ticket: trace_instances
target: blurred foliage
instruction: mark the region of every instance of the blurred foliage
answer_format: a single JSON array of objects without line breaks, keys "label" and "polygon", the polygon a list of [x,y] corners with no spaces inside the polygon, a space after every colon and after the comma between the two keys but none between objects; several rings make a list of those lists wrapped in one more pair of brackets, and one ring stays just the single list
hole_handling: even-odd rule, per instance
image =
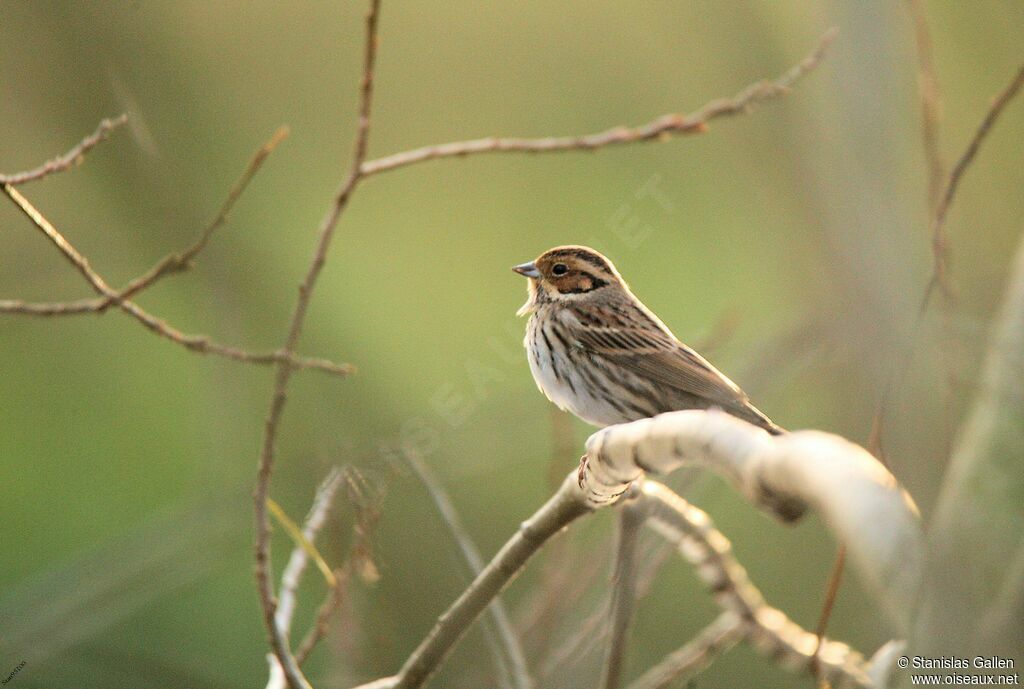
[{"label": "blurred foliage", "polygon": [[[842,30],[825,63],[786,98],[695,137],[586,154],[498,155],[427,164],[368,180],[345,215],[311,310],[302,351],[356,364],[359,374],[344,382],[305,372],[291,386],[272,495],[295,519],[302,515],[329,464],[351,463],[389,487],[374,545],[381,580],[356,586],[334,632],[309,665],[317,686],[338,686],[392,672],[464,584],[456,549],[428,497],[386,449],[397,441],[413,441],[446,486],[482,553],[491,554],[550,490],[549,477],[574,467],[578,455],[554,456],[550,405],[536,392],[520,348],[523,324],[514,317],[526,289],[507,268],[559,243],[587,242],[611,256],[637,292],[683,339],[697,344],[729,320],[736,328],[708,356],[749,391],[761,408],[786,427],[830,429],[862,442],[899,348],[914,343],[912,364],[899,372],[883,440],[895,472],[930,515],[957,424],[976,384],[980,354],[1024,215],[1024,107],[1011,106],[965,181],[948,223],[958,300],[948,337],[938,308],[917,328],[914,317],[931,262],[912,23],[903,2],[708,2],[385,3],[371,156],[435,142],[497,134],[532,136],[589,132],[696,107],[788,68],[833,24]],[[271,371],[188,353],[115,313],[59,320],[0,316],[0,459],[6,481],[0,508],[0,675],[26,660],[18,687],[252,687],[266,681],[265,640],[251,573],[251,485],[270,389]],[[0,169],[11,172],[35,166],[80,139],[103,117],[127,111],[132,123],[75,170],[25,189],[112,284],[121,284],[193,237],[214,212],[251,153],[283,122],[292,129],[192,272],[166,279],[139,301],[180,328],[259,350],[279,346],[320,217],[347,163],[358,80],[362,3],[38,2],[0,5]],[[942,148],[949,161],[958,155],[994,95],[1019,65],[1024,5],[1014,0],[931,4],[928,9],[944,106]],[[771,603],[813,628],[835,547],[816,519],[785,529],[751,509],[715,479],[688,494],[714,517]],[[599,514],[569,533],[566,546],[540,557],[506,595],[521,619],[533,601],[570,603],[547,627],[526,635],[539,668],[605,599],[613,531],[612,514]],[[670,561],[641,605],[627,672],[638,672],[687,639],[715,616],[710,599],[683,564]],[[10,205],[2,205],[0,296],[46,300],[88,296],[84,283]],[[851,575],[841,591],[829,634],[870,653],[891,635]],[[737,649],[698,679],[697,686],[803,686],[748,650]],[[452,656],[433,686],[487,687],[492,667],[475,630]],[[592,686],[600,652],[572,653],[544,686]],[[340,562],[350,538],[352,510],[342,508],[322,541],[325,557]],[[318,576],[303,586],[297,636],[324,592]],[[956,376],[947,380],[940,345],[950,341]],[[278,528],[273,547],[279,567],[290,544]],[[574,425],[577,447],[589,431]]]}]

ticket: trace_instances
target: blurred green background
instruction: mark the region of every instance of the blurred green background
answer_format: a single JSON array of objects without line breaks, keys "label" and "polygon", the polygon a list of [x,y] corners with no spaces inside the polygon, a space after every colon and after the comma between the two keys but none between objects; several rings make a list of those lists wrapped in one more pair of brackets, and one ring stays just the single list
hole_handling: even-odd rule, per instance
[{"label": "blurred green background", "polygon": [[[358,366],[346,382],[308,371],[293,380],[271,495],[298,519],[330,464],[354,464],[378,495],[382,518],[371,539],[380,581],[354,581],[346,606],[308,666],[314,685],[338,687],[393,672],[467,580],[456,547],[426,493],[388,448],[412,441],[446,488],[481,551],[489,557],[577,461],[588,428],[571,421],[572,450],[557,452],[559,420],[533,384],[521,348],[524,283],[507,268],[559,243],[587,243],[611,256],[638,294],[684,340],[701,348],[777,421],[789,428],[822,428],[865,443],[874,409],[901,349],[914,342],[912,365],[899,369],[883,443],[895,471],[929,516],[958,421],[971,397],[990,322],[1024,218],[1024,108],[1011,105],[964,182],[948,224],[959,301],[947,328],[938,308],[916,328],[914,316],[931,268],[913,29],[907,6],[898,2],[687,2],[385,3],[370,157],[431,143],[497,134],[524,136],[583,133],[689,110],[789,68],[834,24],[842,31],[824,63],[788,96],[696,136],[663,143],[546,156],[496,155],[430,163],[370,179],[359,189],[342,222],[312,306],[301,350]],[[62,319],[0,316],[0,467],[0,676],[27,661],[13,684],[22,687],[253,687],[266,681],[266,646],[251,571],[251,491],[272,371],[187,352],[113,312]],[[292,130],[190,273],[166,279],[140,297],[140,304],[181,329],[254,350],[279,347],[322,215],[349,161],[362,38],[363,3],[23,2],[0,5],[0,170],[27,169],[70,147],[105,117],[127,111],[131,122],[76,170],[23,189],[111,283],[120,285],[193,238],[215,212],[252,153],[283,122]],[[563,545],[537,559],[506,595],[541,686],[589,687],[599,675],[600,643],[566,649],[582,622],[605,604],[615,524],[604,512],[573,528]],[[1016,0],[928,4],[944,108],[942,150],[952,161],[1020,62],[1024,6]],[[746,504],[718,479],[704,479],[688,495],[715,519],[770,602],[813,629],[836,546],[815,517],[785,529]],[[670,559],[640,605],[627,673],[637,674],[702,628],[717,611],[687,565]],[[9,203],[0,205],[0,297],[47,301],[91,296],[84,282]],[[893,634],[851,574],[839,595],[829,634],[869,654]],[[741,646],[709,669],[696,686],[808,686]],[[437,687],[493,686],[491,661],[477,627],[432,682]],[[351,535],[352,507],[338,509],[321,542],[328,561],[340,563]],[[301,636],[325,586],[313,570],[305,580],[295,635]],[[275,529],[275,565],[281,567],[291,543]],[[528,628],[539,599],[555,613]]]}]

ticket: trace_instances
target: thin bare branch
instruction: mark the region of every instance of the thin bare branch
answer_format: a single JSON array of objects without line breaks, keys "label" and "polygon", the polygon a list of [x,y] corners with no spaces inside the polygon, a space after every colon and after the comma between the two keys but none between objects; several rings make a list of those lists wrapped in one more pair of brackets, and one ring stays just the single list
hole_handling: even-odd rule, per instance
[{"label": "thin bare branch", "polygon": [[[408,464],[427,491],[460,550],[473,576],[479,575],[485,564],[475,544],[464,527],[458,513],[443,487],[419,455],[409,447],[402,454]],[[488,642],[497,665],[503,665],[506,657],[511,668],[515,686],[523,689],[534,686],[519,637],[513,627],[503,601],[498,595],[487,609],[501,642],[488,635]]]},{"label": "thin bare branch", "polygon": [[[953,294],[948,274],[948,241],[945,231],[945,222],[961,181],[979,151],[980,147],[1005,108],[1017,94],[1024,83],[1024,66],[1020,67],[1008,86],[996,96],[963,153],[958,159],[946,181],[944,188],[937,202],[931,224],[932,249],[934,261],[932,273],[924,291],[913,328],[915,332],[919,331],[936,288],[940,288],[949,299]],[[898,354],[887,376],[873,416],[871,435],[867,445],[886,464],[882,442],[883,430],[891,401],[897,387],[897,379],[902,372],[907,370],[914,354],[916,338],[912,338],[907,346]],[[951,368],[947,353],[947,373]],[[947,314],[947,330],[950,328]]]},{"label": "thin bare branch", "polygon": [[[908,0],[908,5],[914,24],[915,42],[917,54],[918,86],[921,103],[922,131],[923,146],[929,172],[928,187],[928,208],[929,218],[935,212],[946,176],[945,165],[941,151],[939,133],[942,111],[941,94],[934,64],[932,43],[923,0]],[[936,261],[944,260],[944,256],[937,256]]]},{"label": "thin bare branch", "polygon": [[637,551],[640,531],[647,516],[644,506],[636,501],[628,501],[621,509],[619,517],[619,531],[610,615],[610,630],[601,684],[602,689],[618,689],[624,667],[630,627],[633,619],[637,594]]},{"label": "thin bare branch", "polygon": [[64,302],[29,302],[22,300],[0,300],[0,313],[49,317],[75,315],[94,314],[100,312],[102,304],[106,301],[106,297],[96,299],[82,299]]},{"label": "thin bare branch", "polygon": [[599,133],[577,136],[534,138],[503,138],[493,137],[428,146],[394,154],[362,163],[360,170],[364,177],[430,160],[465,156],[479,153],[504,152],[542,153],[578,150],[594,150],[614,145],[655,141],[676,135],[706,132],[711,120],[748,112],[761,102],[787,94],[795,83],[819,64],[828,46],[839,32],[833,27],[823,35],[814,51],[776,80],[758,82],[748,87],[732,98],[715,99],[688,116],[675,113],[662,116],[648,123],[635,127],[620,126]]},{"label": "thin bare branch", "polygon": [[[216,355],[242,362],[267,365],[274,364],[287,366],[291,370],[314,369],[341,376],[350,374],[353,368],[346,364],[338,364],[322,359],[298,357],[292,351],[253,352],[218,343],[207,336],[186,334],[151,314],[130,300],[124,300],[91,266],[88,261],[54,226],[33,204],[11,185],[3,184],[0,189],[59,250],[87,281],[94,290],[104,298],[113,300],[120,309],[140,322],[145,328],[194,352]],[[24,302],[0,302],[0,313],[10,308],[10,312],[23,313]]]},{"label": "thin bare branch", "polygon": [[[915,340],[920,329],[932,290],[938,286],[947,298],[942,316],[943,328],[945,335],[940,344],[941,356],[948,384],[943,389],[942,397],[944,418],[942,426],[952,428],[953,392],[952,381],[955,375],[955,364],[952,350],[952,300],[955,290],[949,276],[949,258],[948,243],[942,224],[934,224],[946,178],[946,168],[940,145],[941,99],[934,62],[931,37],[923,0],[907,0],[914,25],[915,42],[917,58],[918,88],[921,102],[922,140],[928,171],[928,185],[927,210],[928,228],[931,232],[931,248],[933,260],[933,273],[914,325]],[[872,450],[877,449],[877,456],[884,457],[881,434],[883,419],[876,417],[872,424]],[[943,437],[946,456],[949,451],[949,437],[947,433]],[[914,351],[912,343],[907,351]],[[835,576],[842,574],[838,569]]]},{"label": "thin bare branch", "polygon": [[671,653],[628,686],[628,689],[665,689],[692,677],[707,667],[719,656],[737,644],[744,637],[743,621],[732,612],[726,611],[682,647]]},{"label": "thin bare branch", "polygon": [[821,647],[842,581],[842,576],[845,568],[846,550],[845,545],[840,542],[834,562],[827,581],[825,594],[818,622],[815,629],[816,643],[812,656],[811,671],[816,677],[820,675],[818,657]]},{"label": "thin bare branch", "polygon": [[127,115],[123,114],[115,118],[102,120],[93,134],[83,139],[65,154],[51,160],[32,170],[11,174],[0,174],[0,184],[7,184],[15,186],[42,179],[51,174],[68,170],[80,162],[89,151],[108,138],[112,131],[127,122]]},{"label": "thin bare branch", "polygon": [[1006,88],[996,96],[970,141],[964,152],[955,163],[937,205],[931,229],[932,243],[936,261],[932,277],[927,287],[922,303],[921,310],[925,310],[936,287],[944,287],[948,285],[947,266],[947,256],[948,238],[945,232],[945,222],[949,211],[961,182],[987,136],[1005,108],[1017,94],[1024,83],[1024,65],[1022,65]]},{"label": "thin bare branch", "polygon": [[[271,575],[270,552],[270,525],[266,502],[269,492],[277,434],[286,401],[287,390],[294,368],[286,363],[280,363],[277,368],[270,407],[265,423],[255,487],[253,492],[255,529],[255,575],[264,621],[274,653],[280,662],[290,689],[309,689],[309,684],[299,668],[288,644],[287,638],[275,624],[276,603]],[[377,30],[381,0],[370,0],[365,29],[363,77],[360,90],[358,119],[353,158],[348,175],[339,187],[329,210],[322,222],[312,260],[301,285],[282,352],[292,354],[300,338],[309,304],[339,220],[361,178],[360,168],[366,156],[369,135],[374,73],[378,42]]]},{"label": "thin bare branch", "polygon": [[288,127],[282,126],[274,134],[253,156],[242,175],[233,186],[217,214],[193,244],[181,251],[167,255],[143,274],[132,280],[117,292],[117,298],[106,296],[94,299],[85,299],[67,302],[51,302],[35,303],[18,300],[0,300],[0,312],[40,316],[61,316],[103,312],[110,306],[135,296],[167,274],[188,269],[195,258],[207,245],[214,232],[226,222],[229,213],[269,155],[288,134]]},{"label": "thin bare branch", "polygon": [[85,279],[97,293],[107,296],[116,295],[116,291],[107,284],[92,268],[87,259],[70,244],[66,239],[35,206],[16,189],[12,185],[4,183],[0,188],[3,192],[33,224],[40,231],[48,238]]},{"label": "thin bare branch", "polygon": [[296,662],[301,666],[308,658],[317,645],[326,635],[329,630],[331,616],[344,602],[347,584],[351,577],[353,566],[352,560],[346,560],[341,567],[334,570],[333,574],[337,584],[329,590],[326,597],[317,610],[314,622],[305,636],[296,648],[295,655]]}]

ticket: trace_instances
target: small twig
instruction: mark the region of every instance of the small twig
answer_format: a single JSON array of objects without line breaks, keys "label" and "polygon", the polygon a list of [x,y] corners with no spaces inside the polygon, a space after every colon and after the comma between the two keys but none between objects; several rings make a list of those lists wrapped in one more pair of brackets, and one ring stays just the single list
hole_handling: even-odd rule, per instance
[{"label": "small twig", "polygon": [[29,302],[22,300],[0,300],[0,313],[50,317],[91,314],[95,314],[101,311],[102,305],[108,300],[105,298],[82,299],[65,302]]},{"label": "small twig", "polygon": [[[917,53],[918,79],[918,88],[921,102],[922,132],[923,145],[929,171],[928,188],[928,212],[930,218],[936,210],[946,175],[940,144],[939,130],[942,108],[941,97],[934,62],[931,37],[927,21],[923,0],[907,0],[914,24],[915,42]],[[936,262],[944,262],[945,256],[935,256]]]},{"label": "small twig", "polygon": [[[310,556],[309,549],[300,543],[294,548],[282,575],[279,601],[276,613],[276,623],[286,634],[290,634],[295,609],[298,587]],[[301,531],[302,538],[312,546],[318,533],[325,523],[335,496],[343,478],[343,472],[333,467],[317,489],[312,504]],[[267,689],[279,689],[284,686],[284,675],[275,656],[270,653],[268,661],[271,667],[270,677],[267,684]],[[333,576],[332,594],[343,588],[343,580],[336,571]]]},{"label": "small twig", "polygon": [[[460,550],[468,566],[472,576],[478,576],[485,564],[477,548],[463,525],[455,508],[443,487],[417,453],[410,448],[406,448],[402,455],[427,491]],[[514,630],[505,605],[499,595],[487,609],[498,634],[502,639],[500,644],[488,634],[488,641],[497,664],[502,665],[506,657],[511,668],[515,685],[521,689],[532,687],[533,683],[518,634]]]},{"label": "small twig", "polygon": [[[326,359],[305,357],[281,351],[254,352],[219,343],[204,335],[197,335],[184,333],[146,311],[133,302],[127,301],[119,304],[120,308],[137,320],[150,331],[180,345],[193,352],[218,356],[244,363],[263,365],[286,364],[296,370],[315,370],[342,377],[350,375],[355,369],[349,364],[339,364]],[[0,300],[0,313],[43,315],[61,315],[57,312],[48,310],[43,313],[37,313],[33,310],[35,306],[74,307],[79,303],[36,305],[15,301]]]},{"label": "small twig", "polygon": [[[932,223],[932,238],[934,255],[945,257],[948,241],[944,228],[947,215],[963,177],[976,156],[982,144],[1005,108],[1017,94],[1024,83],[1024,65],[1022,65],[1006,88],[996,96],[981,122],[964,152],[954,165],[938,203]],[[942,287],[948,283],[946,260],[937,261],[933,275],[928,284],[922,303],[921,310],[926,310],[935,287]]]},{"label": "small twig", "polygon": [[726,611],[682,647],[671,653],[628,686],[628,689],[667,689],[670,685],[677,684],[696,675],[711,664],[716,658],[737,644],[744,636],[743,624],[739,617],[731,612]]},{"label": "small twig", "polygon": [[308,658],[316,646],[327,634],[331,617],[344,601],[347,586],[353,567],[353,562],[350,558],[344,562],[342,566],[333,571],[333,575],[337,583],[334,587],[329,590],[324,600],[318,608],[314,622],[305,636],[296,648],[295,655],[296,662],[301,666]]},{"label": "small twig", "polygon": [[[270,559],[270,526],[266,503],[269,492],[277,434],[286,401],[287,389],[295,368],[285,363],[280,363],[277,368],[270,406],[265,422],[255,486],[253,493],[255,530],[254,558],[256,582],[265,625],[273,651],[281,664],[290,689],[311,689],[289,648],[287,639],[275,623],[275,602]],[[326,258],[336,226],[360,178],[360,167],[366,157],[370,124],[374,70],[378,43],[377,30],[381,0],[370,0],[366,21],[364,48],[364,67],[359,99],[359,110],[353,158],[348,175],[340,186],[328,211],[321,224],[318,239],[311,263],[301,284],[282,352],[291,355],[298,344],[311,298]]]},{"label": "small twig", "polygon": [[846,551],[845,545],[841,543],[838,548],[836,556],[826,584],[826,590],[821,612],[815,630],[816,641],[814,650],[812,654],[811,671],[816,677],[820,675],[819,657],[818,656],[838,594],[841,583],[845,565]]},{"label": "small twig", "polygon": [[[99,294],[114,301],[120,309],[137,320],[149,330],[194,352],[212,354],[247,363],[286,365],[290,370],[314,369],[342,376],[352,373],[352,367],[346,364],[338,364],[322,359],[300,357],[289,351],[253,352],[217,343],[207,336],[186,334],[151,314],[130,300],[124,300],[91,266],[88,261],[53,225],[30,201],[11,185],[3,184],[0,189],[61,252],[64,256]],[[10,306],[12,311],[20,313],[19,308],[24,302],[0,302],[0,313]]]},{"label": "small twig", "polygon": [[116,295],[116,291],[111,288],[92,268],[87,259],[70,244],[66,239],[34,205],[10,184],[4,183],[0,188],[3,192],[33,224],[40,231],[56,246],[61,253],[99,294],[107,296]]},{"label": "small twig", "polygon": [[42,179],[51,174],[68,170],[78,163],[93,148],[107,139],[112,131],[127,122],[127,115],[123,114],[115,118],[102,120],[93,134],[83,139],[65,154],[51,160],[32,170],[11,174],[0,174],[0,184],[7,184],[15,186]]},{"label": "small twig", "polygon": [[628,501],[621,510],[619,517],[619,531],[610,615],[610,630],[601,685],[602,689],[618,689],[624,667],[629,631],[633,619],[636,599],[637,573],[638,562],[636,557],[640,531],[647,516],[644,506],[634,501]]},{"label": "small twig", "polygon": [[[931,37],[923,0],[907,0],[913,18],[918,71],[918,88],[921,102],[922,140],[928,171],[927,217],[932,235],[933,274],[914,325],[915,340],[919,331],[931,292],[937,285],[946,297],[942,318],[945,336],[941,343],[941,356],[948,384],[943,387],[944,427],[952,427],[952,380],[955,373],[955,364],[951,350],[953,325],[951,312],[955,290],[949,276],[949,256],[948,239],[942,224],[932,222],[938,212],[946,171],[940,144],[941,99],[934,62]],[[881,444],[882,419],[876,418],[872,424],[872,438],[880,456],[884,456]],[[949,439],[947,433],[943,438],[947,456]],[[842,568],[834,569],[834,577],[841,576]],[[827,616],[822,620],[827,624]]]},{"label": "small twig", "polygon": [[732,98],[715,99],[690,115],[668,114],[636,127],[616,127],[599,133],[577,136],[534,138],[503,138],[493,137],[428,146],[394,154],[363,163],[359,169],[364,177],[430,160],[493,152],[514,152],[541,153],[576,150],[593,150],[614,145],[655,141],[674,135],[706,132],[708,123],[717,118],[746,113],[761,102],[785,95],[798,80],[817,66],[824,55],[826,49],[838,33],[834,27],[823,35],[814,51],[776,80],[759,82],[748,87]]}]

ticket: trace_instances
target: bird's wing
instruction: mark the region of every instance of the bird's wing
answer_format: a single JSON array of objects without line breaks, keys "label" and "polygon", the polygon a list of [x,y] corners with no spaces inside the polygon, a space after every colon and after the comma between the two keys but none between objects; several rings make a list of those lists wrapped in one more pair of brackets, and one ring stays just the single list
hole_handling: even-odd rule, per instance
[{"label": "bird's wing", "polygon": [[668,334],[649,329],[584,326],[574,333],[584,349],[609,359],[642,377],[680,391],[707,399],[712,404],[731,409],[740,408],[745,410],[750,407],[747,397],[739,387],[697,353]]}]

